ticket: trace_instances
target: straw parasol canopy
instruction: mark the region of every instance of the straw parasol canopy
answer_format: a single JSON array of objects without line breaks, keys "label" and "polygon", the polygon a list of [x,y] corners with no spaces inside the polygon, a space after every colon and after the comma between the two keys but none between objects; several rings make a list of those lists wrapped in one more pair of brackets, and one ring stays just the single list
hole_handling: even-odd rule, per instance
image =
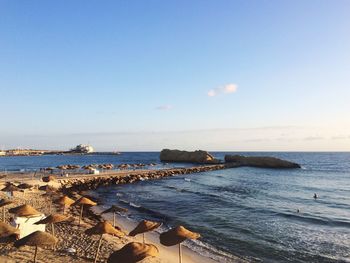
[{"label": "straw parasol canopy", "polygon": [[187,230],[185,227],[181,226],[177,226],[177,227],[170,230],[161,234],[160,235],[160,243],[163,245],[167,246],[171,246],[176,245],[186,240],[187,239],[198,239],[200,236],[200,234]]},{"label": "straw parasol canopy", "polygon": [[13,201],[5,199],[1,199],[0,202],[0,207],[3,207],[13,203]]},{"label": "straw parasol canopy", "polygon": [[6,223],[2,222],[0,222],[0,238],[12,238],[17,239],[19,238],[19,234],[20,230]]},{"label": "straw parasol canopy", "polygon": [[10,192],[13,197],[13,192],[18,191],[20,191],[20,189],[16,186],[10,183],[6,185],[7,186],[2,189],[1,190],[1,191],[6,192]]},{"label": "straw parasol canopy", "polygon": [[42,214],[42,213],[38,211],[31,206],[26,204],[13,208],[9,209],[9,213],[11,213],[21,217],[27,217],[36,216]]},{"label": "straw parasol canopy", "polygon": [[86,205],[93,206],[97,205],[97,203],[93,201],[88,198],[84,197],[82,197],[75,202],[74,203],[73,205]]},{"label": "straw parasol canopy", "polygon": [[54,202],[56,203],[63,207],[63,214],[65,214],[65,209],[75,203],[75,201],[67,196],[63,196],[59,198]]},{"label": "straw parasol canopy", "polygon": [[145,233],[153,230],[159,227],[162,223],[145,220],[142,220],[136,227],[136,228],[132,230],[129,234],[129,236],[135,236],[138,234],[143,234],[143,241],[145,244]]},{"label": "straw parasol canopy", "polygon": [[108,213],[119,213],[128,212],[128,209],[114,205],[111,206],[111,207],[107,209],[102,212],[101,213],[101,214]]},{"label": "straw parasol canopy", "polygon": [[125,235],[125,233],[113,227],[109,222],[105,221],[104,222],[100,222],[98,223],[93,227],[86,230],[85,233],[89,235],[96,235],[107,234],[114,235],[120,237],[121,237]]},{"label": "straw parasol canopy", "polygon": [[42,181],[44,182],[48,182],[56,180],[54,179],[56,178],[52,175],[50,175],[48,176],[42,177]]},{"label": "straw parasol canopy", "polygon": [[57,223],[69,220],[70,218],[67,217],[63,215],[59,214],[52,214],[41,220],[33,224],[39,225],[37,224],[51,224],[52,231],[52,235],[55,236],[54,227],[54,223]]},{"label": "straw parasol canopy", "polygon": [[54,246],[57,243],[58,239],[46,232],[38,231],[36,231],[26,236],[21,239],[17,240],[14,244],[15,247],[20,247],[25,245],[30,246],[34,246],[35,248],[34,259],[34,263],[36,262],[37,250],[38,247]]},{"label": "straw parasol canopy", "polygon": [[54,214],[50,215],[43,219],[35,223],[36,224],[41,224],[56,223],[64,221],[67,221],[69,218],[66,216],[59,214]]},{"label": "straw parasol canopy", "polygon": [[99,240],[98,245],[95,256],[94,262],[96,263],[97,261],[99,251],[103,235],[103,234],[107,234],[114,235],[120,237],[124,236],[126,234],[125,233],[115,228],[109,223],[106,220],[105,222],[101,222],[97,223],[94,227],[91,228],[86,230],[85,233],[89,235],[100,235],[100,239]]},{"label": "straw parasol canopy", "polygon": [[5,217],[6,219],[5,214],[5,206],[6,206],[13,203],[13,201],[4,199],[1,199],[0,202],[0,207],[2,207],[2,221],[5,222]]},{"label": "straw parasol canopy", "polygon": [[56,192],[57,190],[58,189],[54,187],[47,184],[45,185],[43,185],[38,188],[39,190],[49,192]]},{"label": "straw parasol canopy", "polygon": [[62,170],[66,170],[67,169],[67,165],[60,165],[55,168]]},{"label": "straw parasol canopy", "polygon": [[159,251],[157,247],[151,244],[144,244],[137,242],[132,242],[127,244],[122,248],[121,249],[116,251],[111,254],[107,261],[107,263],[117,263],[121,262],[126,263],[135,263],[140,261],[146,258],[147,257],[156,257],[159,253]]},{"label": "straw parasol canopy", "polygon": [[81,206],[81,210],[79,220],[79,226],[82,218],[84,205],[90,206],[94,206],[98,204],[89,199],[85,197],[81,197],[81,198],[77,200],[77,201],[72,204],[75,205],[79,205]]},{"label": "straw parasol canopy", "polygon": [[116,227],[116,213],[123,213],[128,211],[128,209],[114,205],[113,204],[110,208],[102,212],[101,214],[109,213],[113,213],[113,226]]},{"label": "straw parasol canopy", "polygon": [[24,189],[22,190],[29,189],[30,189],[34,186],[27,183],[22,183],[17,186],[19,189]]},{"label": "straw parasol canopy", "polygon": [[182,262],[181,243],[187,239],[196,239],[200,237],[200,234],[187,230],[184,226],[178,226],[168,231],[161,234],[160,235],[160,243],[163,245],[168,246],[179,245],[179,262],[181,263]]}]

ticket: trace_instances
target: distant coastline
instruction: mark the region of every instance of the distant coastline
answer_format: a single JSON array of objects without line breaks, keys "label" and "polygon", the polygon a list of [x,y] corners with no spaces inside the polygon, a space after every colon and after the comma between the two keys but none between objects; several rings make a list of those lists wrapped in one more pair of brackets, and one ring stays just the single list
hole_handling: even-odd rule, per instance
[{"label": "distant coastline", "polygon": [[32,156],[53,155],[119,155],[122,153],[118,152],[93,152],[89,153],[79,152],[69,151],[49,150],[39,150],[25,149],[23,150],[10,150],[0,151],[0,157],[4,157],[23,156]]}]

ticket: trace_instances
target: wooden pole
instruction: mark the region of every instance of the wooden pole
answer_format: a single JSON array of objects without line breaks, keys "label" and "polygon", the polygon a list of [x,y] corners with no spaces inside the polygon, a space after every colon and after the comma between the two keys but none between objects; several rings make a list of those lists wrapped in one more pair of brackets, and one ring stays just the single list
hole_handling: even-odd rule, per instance
[{"label": "wooden pole", "polygon": [[143,233],[143,244],[145,244],[145,233]]},{"label": "wooden pole", "polygon": [[55,236],[54,225],[54,223],[51,223],[52,233],[53,236]]},{"label": "wooden pole", "polygon": [[181,247],[181,243],[179,243],[179,263],[182,263],[182,256]]},{"label": "wooden pole", "polygon": [[79,226],[80,224],[83,212],[83,206],[84,206],[82,203],[81,210],[81,211],[79,219]]},{"label": "wooden pole", "polygon": [[66,206],[64,203],[63,208],[63,214],[65,214]]},{"label": "wooden pole", "polygon": [[94,263],[98,262],[97,261],[98,255],[102,240],[103,234],[101,234],[98,245],[97,250],[95,256]]},{"label": "wooden pole", "polygon": [[5,207],[4,205],[2,210],[4,210],[2,212],[3,216],[2,221],[5,222],[6,221],[5,218]]},{"label": "wooden pole", "polygon": [[116,225],[116,214],[114,211],[113,216],[113,227],[117,226]]},{"label": "wooden pole", "polygon": [[36,245],[35,248],[34,259],[34,263],[36,263],[37,251],[38,247]]}]

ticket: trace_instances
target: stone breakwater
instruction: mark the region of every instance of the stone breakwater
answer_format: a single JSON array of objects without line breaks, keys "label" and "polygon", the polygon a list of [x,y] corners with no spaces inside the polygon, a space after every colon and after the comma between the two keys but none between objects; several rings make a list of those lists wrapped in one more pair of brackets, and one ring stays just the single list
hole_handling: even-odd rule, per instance
[{"label": "stone breakwater", "polygon": [[223,164],[218,164],[216,165],[211,165],[201,166],[186,168],[178,168],[158,170],[129,171],[129,173],[125,173],[121,174],[119,173],[104,175],[95,175],[79,177],[62,179],[58,179],[58,181],[61,185],[61,191],[66,192],[93,190],[102,186],[106,186],[118,184],[124,184],[147,180],[159,179],[172,176],[188,174],[204,172],[225,169],[230,167]]}]

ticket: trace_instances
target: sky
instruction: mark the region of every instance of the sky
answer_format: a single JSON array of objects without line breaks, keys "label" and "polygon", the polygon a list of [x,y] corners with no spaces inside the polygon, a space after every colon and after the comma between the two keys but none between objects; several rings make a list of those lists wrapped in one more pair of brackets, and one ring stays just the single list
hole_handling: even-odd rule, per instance
[{"label": "sky", "polygon": [[90,143],[97,151],[157,151],[163,148],[194,149],[225,151],[350,151],[350,0],[275,0],[219,0],[173,0],[104,1],[82,0],[40,1],[0,0],[0,149],[16,148],[67,149],[81,143]]}]

